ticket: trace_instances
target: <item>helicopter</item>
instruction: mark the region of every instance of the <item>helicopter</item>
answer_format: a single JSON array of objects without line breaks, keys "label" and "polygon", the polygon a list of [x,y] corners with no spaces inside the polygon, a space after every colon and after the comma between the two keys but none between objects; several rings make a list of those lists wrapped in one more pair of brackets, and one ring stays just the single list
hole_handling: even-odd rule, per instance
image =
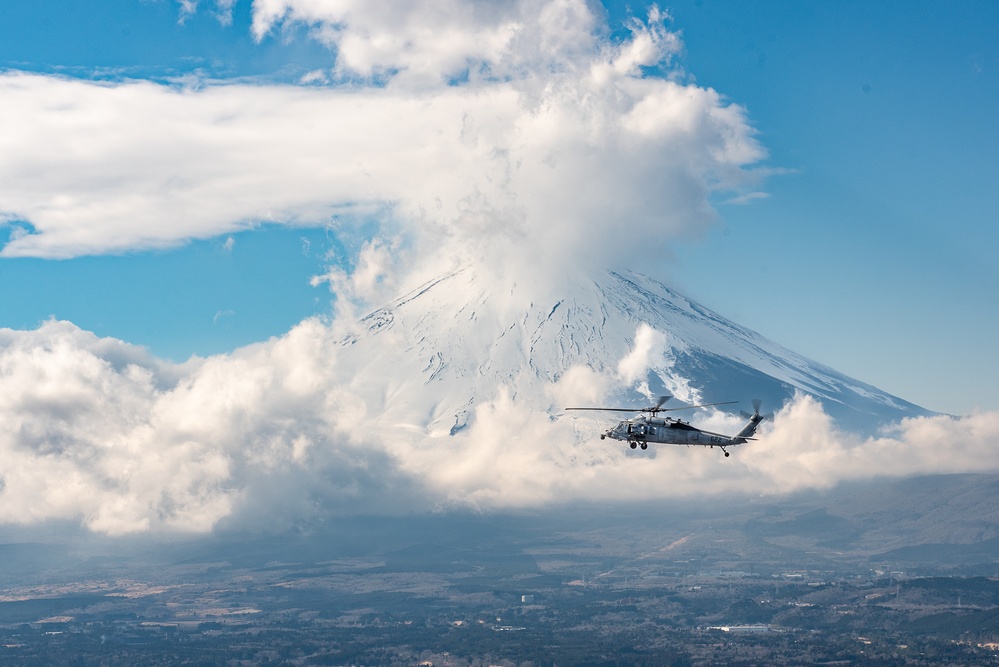
[{"label": "helicopter", "polygon": [[599,436],[602,440],[608,437],[616,440],[627,441],[632,449],[640,448],[646,451],[650,442],[655,443],[694,446],[719,447],[726,457],[730,455],[726,448],[747,443],[751,440],[761,422],[772,416],[760,414],[761,401],[757,399],[753,401],[754,413],[741,412],[749,421],[736,435],[731,436],[705,431],[679,419],[657,416],[659,413],[738,403],[733,401],[672,408],[661,407],[673,397],[667,395],[660,397],[657,403],[653,406],[641,408],[572,407],[565,410],[584,410],[626,412],[639,412],[644,414],[620,422],[614,427]]}]

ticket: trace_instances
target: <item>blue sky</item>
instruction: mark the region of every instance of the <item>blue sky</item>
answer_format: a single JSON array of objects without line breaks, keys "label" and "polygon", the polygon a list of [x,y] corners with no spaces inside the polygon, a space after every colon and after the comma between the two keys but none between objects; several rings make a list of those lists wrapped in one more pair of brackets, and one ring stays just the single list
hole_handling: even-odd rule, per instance
[{"label": "blue sky", "polygon": [[[663,4],[684,44],[675,61],[684,79],[720,92],[728,101],[743,106],[768,157],[757,167],[775,170],[743,204],[723,192],[715,196],[718,224],[669,245],[677,256],[663,260],[661,272],[690,297],[796,351],[928,408],[956,413],[999,408],[999,360],[992,332],[999,330],[999,233],[995,232],[999,194],[993,183],[999,164],[999,45],[999,8],[988,2],[789,3],[704,1]],[[175,360],[223,352],[282,333],[307,316],[332,313],[330,290],[309,280],[357,251],[361,241],[323,226],[314,217],[293,226],[254,223],[197,238],[133,244],[61,258],[0,257],[0,326],[28,330],[53,315],[91,331],[148,347],[154,354]],[[301,24],[286,22],[257,41],[252,34],[249,1],[234,3],[231,24],[221,24],[218,5],[205,1],[187,16],[176,1],[118,1],[110,2],[7,2],[0,26],[0,68],[96,80],[239,80],[254,85],[293,84],[334,64],[334,54]],[[630,14],[645,16],[641,5],[608,5],[608,23],[616,32]]]},{"label": "blue sky", "polygon": [[[745,206],[719,206],[726,226],[684,252],[691,293],[725,314],[810,357],[927,407],[958,413],[999,407],[995,382],[999,365],[992,334],[999,326],[999,230],[999,189],[994,187],[999,162],[999,45],[994,38],[999,22],[999,6],[986,2],[697,3],[672,5],[676,24],[684,33],[687,66],[701,84],[714,87],[746,107],[774,166],[795,171],[767,181],[768,198]],[[715,260],[738,268],[707,277],[694,267]]]}]

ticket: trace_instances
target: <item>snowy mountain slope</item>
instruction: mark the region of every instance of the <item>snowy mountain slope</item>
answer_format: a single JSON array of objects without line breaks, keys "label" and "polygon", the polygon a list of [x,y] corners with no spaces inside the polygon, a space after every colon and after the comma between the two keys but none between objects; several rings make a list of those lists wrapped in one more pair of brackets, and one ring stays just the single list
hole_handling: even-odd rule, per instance
[{"label": "snowy mountain slope", "polygon": [[[619,379],[618,391],[611,390],[607,400],[642,406],[648,397],[667,392],[685,401],[743,401],[758,397],[775,410],[798,390],[816,396],[843,429],[866,432],[904,417],[930,414],[925,410],[794,353],[680,295],[659,282],[635,273],[602,272],[568,286],[557,296],[537,299],[531,285],[494,286],[496,281],[480,279],[476,269],[466,268],[446,273],[364,317],[353,331],[336,340],[338,363],[351,371],[355,388],[369,396],[382,392],[381,409],[393,414],[400,427],[426,429],[431,435],[453,434],[467,424],[475,405],[494,396],[498,386],[506,387],[514,398],[537,401],[539,409],[558,412],[543,388],[559,381],[571,368],[582,367]],[[645,356],[636,377],[622,360]]]}]

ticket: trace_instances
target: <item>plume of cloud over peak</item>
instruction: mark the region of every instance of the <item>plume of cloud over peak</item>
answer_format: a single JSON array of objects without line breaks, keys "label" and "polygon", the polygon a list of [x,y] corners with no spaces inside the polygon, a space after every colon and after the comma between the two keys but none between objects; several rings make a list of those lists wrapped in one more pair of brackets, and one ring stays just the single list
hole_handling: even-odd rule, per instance
[{"label": "plume of cloud over peak", "polygon": [[[0,145],[0,218],[13,228],[2,256],[68,257],[168,246],[225,234],[262,222],[314,226],[359,219],[380,221],[385,238],[402,237],[416,258],[435,254],[524,274],[541,283],[573,263],[611,265],[625,257],[634,262],[632,243],[641,242],[646,250],[665,251],[671,240],[696,235],[714,219],[709,196],[718,189],[737,189],[755,178],[750,168],[764,156],[743,110],[712,91],[663,76],[644,76],[642,68],[667,62],[680,43],[656,10],[624,40],[611,41],[586,3],[565,0],[545,3],[375,3],[255,2],[253,12],[260,37],[279,24],[309,23],[317,38],[333,40],[338,68],[361,74],[407,67],[436,74],[415,87],[400,70],[385,84],[361,81],[330,87],[206,81],[194,89],[141,81],[97,82],[9,71],[0,75]],[[432,18],[441,15],[454,33],[473,36],[442,54]],[[457,66],[481,62],[490,75],[455,79]],[[359,41],[378,48],[374,54],[358,54]]]}]

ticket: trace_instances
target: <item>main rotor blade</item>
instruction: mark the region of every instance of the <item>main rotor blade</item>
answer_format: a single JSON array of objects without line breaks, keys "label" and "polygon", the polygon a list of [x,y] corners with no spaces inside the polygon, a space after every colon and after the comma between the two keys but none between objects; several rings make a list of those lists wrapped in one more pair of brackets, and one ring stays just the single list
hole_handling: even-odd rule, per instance
[{"label": "main rotor blade", "polygon": [[579,410],[602,411],[634,412],[645,411],[641,408],[615,408],[593,407],[569,407],[563,409],[568,410]]},{"label": "main rotor blade", "polygon": [[683,407],[671,408],[657,408],[657,411],[672,411],[693,409],[712,406],[738,403],[738,401],[730,401],[728,402],[720,402],[707,404],[703,404]]},{"label": "main rotor blade", "polygon": [[[602,411],[635,412],[649,412],[654,413],[668,411],[673,411],[694,409],[711,406],[737,403],[737,401],[731,401],[729,402],[722,402],[673,408],[650,407],[644,408],[622,408],[600,407],[569,407],[564,410],[579,410]],[[664,399],[659,405],[666,401]]]}]

